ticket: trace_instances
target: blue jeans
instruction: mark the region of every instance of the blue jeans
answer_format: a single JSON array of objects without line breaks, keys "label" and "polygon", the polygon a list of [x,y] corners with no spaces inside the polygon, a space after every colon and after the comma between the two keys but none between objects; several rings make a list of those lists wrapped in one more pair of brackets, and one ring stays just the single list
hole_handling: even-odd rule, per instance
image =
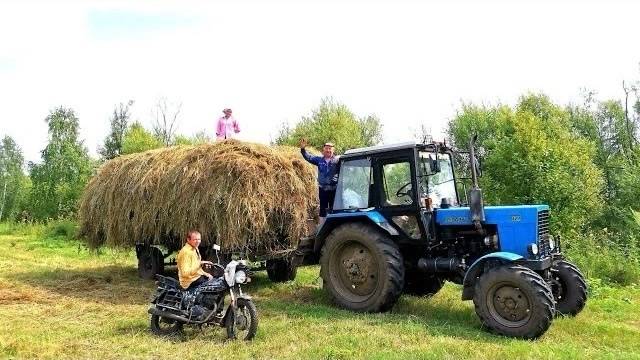
[{"label": "blue jeans", "polygon": [[185,290],[192,290],[205,283],[209,280],[207,276],[201,275],[200,277],[190,284],[188,288]]}]

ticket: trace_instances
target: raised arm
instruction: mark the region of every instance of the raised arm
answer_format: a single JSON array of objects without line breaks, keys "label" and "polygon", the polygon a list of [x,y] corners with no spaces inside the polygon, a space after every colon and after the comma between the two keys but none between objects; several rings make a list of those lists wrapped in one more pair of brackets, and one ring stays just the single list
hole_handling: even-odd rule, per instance
[{"label": "raised arm", "polygon": [[308,154],[308,153],[305,148],[307,144],[306,140],[302,139],[300,142],[300,150],[302,155],[305,160],[314,165],[318,165],[319,161],[321,157]]}]

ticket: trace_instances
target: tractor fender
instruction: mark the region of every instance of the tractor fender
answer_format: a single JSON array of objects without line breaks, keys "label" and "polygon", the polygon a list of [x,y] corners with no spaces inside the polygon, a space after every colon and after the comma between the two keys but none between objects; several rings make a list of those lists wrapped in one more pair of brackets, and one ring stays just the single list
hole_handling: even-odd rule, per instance
[{"label": "tractor fender", "polygon": [[316,233],[314,244],[314,252],[318,253],[324,244],[326,237],[337,227],[345,223],[360,222],[371,224],[390,236],[394,236],[399,234],[397,230],[389,223],[383,215],[376,211],[358,211],[354,212],[329,214]]},{"label": "tractor fender", "polygon": [[475,261],[466,272],[464,277],[463,284],[462,300],[471,300],[474,295],[475,284],[477,280],[482,274],[485,267],[484,265],[489,261],[494,260],[502,264],[511,263],[523,259],[523,257],[517,254],[509,252],[495,252],[483,256]]}]

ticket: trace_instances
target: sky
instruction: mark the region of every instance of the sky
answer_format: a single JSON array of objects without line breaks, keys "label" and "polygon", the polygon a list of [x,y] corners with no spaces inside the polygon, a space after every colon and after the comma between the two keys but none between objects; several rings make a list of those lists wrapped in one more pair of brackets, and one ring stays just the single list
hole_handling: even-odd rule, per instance
[{"label": "sky", "polygon": [[203,129],[213,136],[215,123],[223,108],[231,107],[242,128],[241,140],[267,143],[274,139],[282,123],[293,125],[319,105],[321,99],[328,96],[347,105],[358,116],[374,114],[381,118],[385,143],[408,141],[423,124],[438,138],[463,103],[514,104],[523,93],[543,92],[560,104],[581,101],[581,89],[596,90],[600,99],[622,98],[622,82],[640,79],[640,48],[636,15],[640,14],[640,2],[634,1],[295,1],[84,1],[68,2],[0,1],[0,136],[11,135],[22,148],[27,161],[38,161],[47,141],[46,115],[57,106],[73,107],[80,120],[81,136],[93,157],[109,130],[109,119],[115,105],[133,99],[132,118],[151,128],[153,105],[162,97],[174,104],[182,103],[178,132],[189,136]]}]

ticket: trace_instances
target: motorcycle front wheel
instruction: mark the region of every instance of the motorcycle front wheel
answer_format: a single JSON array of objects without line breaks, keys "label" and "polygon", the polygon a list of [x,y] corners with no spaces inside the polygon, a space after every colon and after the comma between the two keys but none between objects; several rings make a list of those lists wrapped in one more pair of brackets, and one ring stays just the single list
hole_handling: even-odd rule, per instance
[{"label": "motorcycle front wheel", "polygon": [[174,320],[161,317],[158,315],[152,315],[150,321],[150,327],[152,332],[157,335],[164,336],[172,335],[178,333],[182,331],[183,325],[181,322]]},{"label": "motorcycle front wheel", "polygon": [[232,311],[231,306],[228,311],[230,312],[226,317],[225,325],[227,333],[228,339],[241,339],[247,341],[253,339],[256,334],[258,325],[258,318],[256,306],[251,300],[243,299],[238,299],[236,311]]}]

